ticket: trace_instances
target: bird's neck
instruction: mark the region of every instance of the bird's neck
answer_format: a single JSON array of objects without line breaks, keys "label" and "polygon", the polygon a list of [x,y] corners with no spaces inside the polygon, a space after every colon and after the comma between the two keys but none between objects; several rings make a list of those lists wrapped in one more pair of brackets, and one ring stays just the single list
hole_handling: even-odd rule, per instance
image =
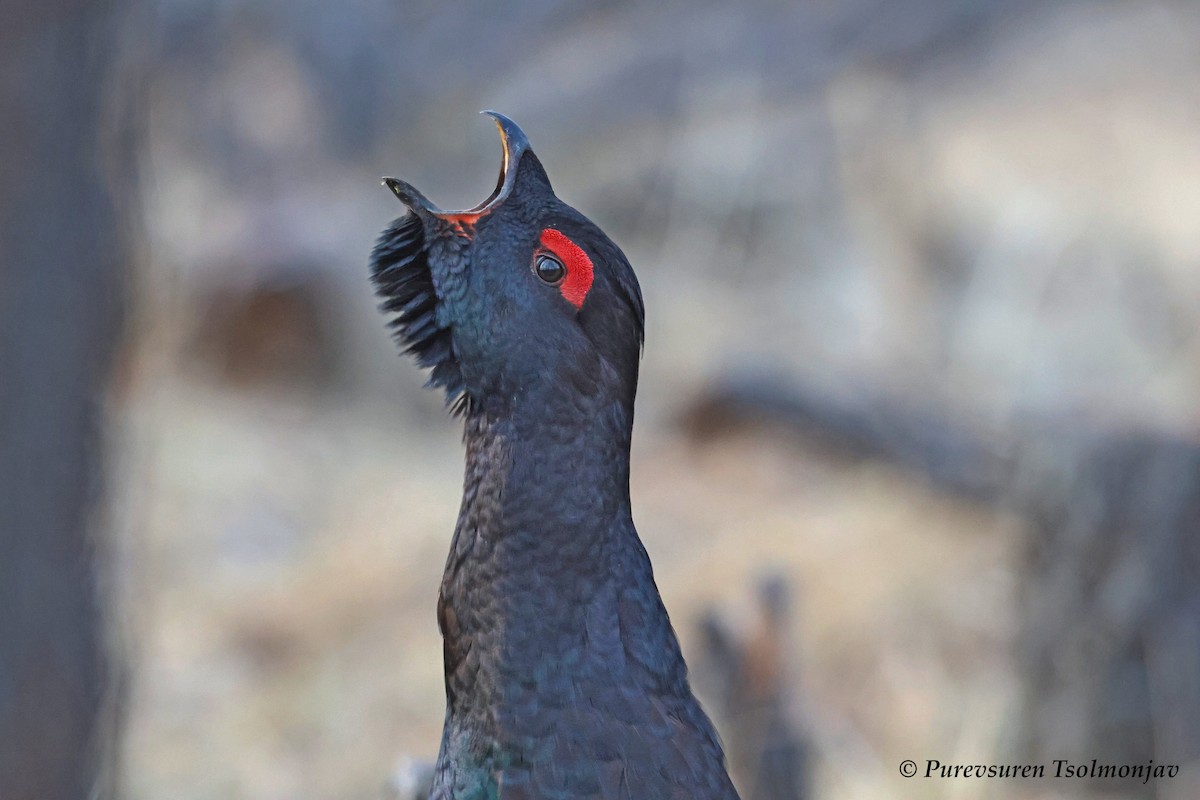
[{"label": "bird's neck", "polygon": [[[682,657],[654,583],[650,563],[631,521],[628,489],[631,412],[629,403],[586,403],[569,413],[556,406],[539,406],[536,415],[493,418],[475,414],[466,421],[467,459],[464,498],[441,589],[439,619],[444,637],[446,678],[451,715],[472,716],[470,685],[511,686],[558,675],[571,663],[570,684],[576,689],[598,682],[686,687]],[[654,658],[641,660],[626,658],[632,644]]]},{"label": "bird's neck", "polygon": [[[532,410],[499,416],[471,415],[466,422],[466,468],[463,500],[453,546],[472,573],[486,573],[489,579],[520,583],[535,580],[548,591],[574,593],[581,578],[618,578],[609,559],[612,550],[637,540],[630,518],[629,485],[629,454],[632,413],[630,405],[591,398],[567,407],[548,398],[545,403],[528,402],[521,405]],[[469,586],[471,593],[488,591],[486,585]],[[455,557],[452,551],[447,577],[454,571]]]}]

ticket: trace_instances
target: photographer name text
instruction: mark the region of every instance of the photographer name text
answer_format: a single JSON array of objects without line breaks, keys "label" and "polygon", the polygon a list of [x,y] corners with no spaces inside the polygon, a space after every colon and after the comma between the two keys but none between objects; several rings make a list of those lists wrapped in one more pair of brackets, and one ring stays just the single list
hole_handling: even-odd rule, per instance
[{"label": "photographer name text", "polygon": [[924,778],[990,778],[994,779],[1015,778],[1048,778],[1132,780],[1145,784],[1152,780],[1176,778],[1181,768],[1174,764],[1157,764],[1152,760],[1144,763],[1132,764],[1100,763],[1096,758],[1086,762],[1075,762],[1065,759],[1056,759],[1048,764],[947,764],[935,759],[926,759],[923,771],[914,760],[907,759],[900,764],[901,775],[908,778],[916,777],[919,773]]}]

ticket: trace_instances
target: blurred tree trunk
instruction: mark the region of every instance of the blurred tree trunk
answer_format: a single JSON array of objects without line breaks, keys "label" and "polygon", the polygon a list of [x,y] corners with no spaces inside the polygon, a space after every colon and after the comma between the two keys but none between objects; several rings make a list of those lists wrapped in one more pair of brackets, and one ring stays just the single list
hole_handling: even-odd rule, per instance
[{"label": "blurred tree trunk", "polygon": [[[1020,721],[1021,756],[1046,763],[1056,758],[1087,766],[1093,758],[1100,764],[1179,764],[1183,773],[1176,780],[1142,783],[1098,779],[1089,784],[1097,791],[1119,790],[1127,797],[1195,798],[1200,787],[1195,771],[1200,755],[1200,445],[1162,436],[1110,434],[1073,449],[1047,443],[1025,447],[1026,479],[1040,490],[1027,489],[1026,515],[1035,523],[1022,557],[1021,626],[1021,684],[1025,695]],[[1057,484],[1067,501],[1039,502],[1044,486]],[[1068,458],[1070,469],[1049,465]]]},{"label": "blurred tree trunk", "polygon": [[103,455],[102,405],[122,319],[127,240],[118,227],[117,200],[100,160],[106,102],[116,64],[117,23],[114,3],[78,0],[12,0],[0,6],[0,285],[0,795],[6,800],[61,800],[88,797],[103,766],[100,721],[110,672],[99,587],[102,545],[95,525]]}]

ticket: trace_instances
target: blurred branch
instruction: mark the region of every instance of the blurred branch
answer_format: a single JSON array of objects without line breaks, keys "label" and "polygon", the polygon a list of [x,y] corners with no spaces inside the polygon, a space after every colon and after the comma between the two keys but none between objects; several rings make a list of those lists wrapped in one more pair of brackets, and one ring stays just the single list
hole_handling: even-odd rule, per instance
[{"label": "blurred branch", "polygon": [[[839,392],[774,375],[729,375],[691,405],[683,419],[691,438],[701,441],[747,427],[775,436],[782,432],[821,442],[851,457],[883,459],[922,474],[938,488],[1017,513],[1026,521],[1027,532],[1017,568],[1020,575],[1018,657],[1024,702],[1016,720],[1017,754],[1021,758],[1096,757],[1103,763],[1193,763],[1200,760],[1200,623],[1200,559],[1195,543],[1200,510],[1200,444],[1181,436],[1150,430],[1088,425],[1076,419],[1043,419],[1017,425],[1004,445],[990,443],[972,426],[947,409],[914,404],[865,386]],[[1131,796],[1150,796],[1156,789],[1149,783],[1130,792]],[[1178,796],[1195,796],[1190,783]]]},{"label": "blurred branch", "polygon": [[810,745],[805,727],[794,710],[797,666],[790,651],[791,603],[789,584],[782,576],[768,576],[758,586],[756,626],[746,633],[730,629],[715,610],[707,612],[700,622],[702,657],[699,663],[715,678],[717,711],[725,732],[731,769],[745,800],[801,800],[812,797],[810,755]]}]

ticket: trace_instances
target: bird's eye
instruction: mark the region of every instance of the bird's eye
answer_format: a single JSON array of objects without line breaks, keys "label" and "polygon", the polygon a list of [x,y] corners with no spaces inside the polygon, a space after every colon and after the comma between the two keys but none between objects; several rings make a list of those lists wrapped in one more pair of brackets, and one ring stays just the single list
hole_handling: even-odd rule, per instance
[{"label": "bird's eye", "polygon": [[556,285],[562,281],[566,274],[566,270],[563,264],[556,258],[547,254],[539,254],[536,259],[534,265],[534,272],[542,281],[550,285]]}]

